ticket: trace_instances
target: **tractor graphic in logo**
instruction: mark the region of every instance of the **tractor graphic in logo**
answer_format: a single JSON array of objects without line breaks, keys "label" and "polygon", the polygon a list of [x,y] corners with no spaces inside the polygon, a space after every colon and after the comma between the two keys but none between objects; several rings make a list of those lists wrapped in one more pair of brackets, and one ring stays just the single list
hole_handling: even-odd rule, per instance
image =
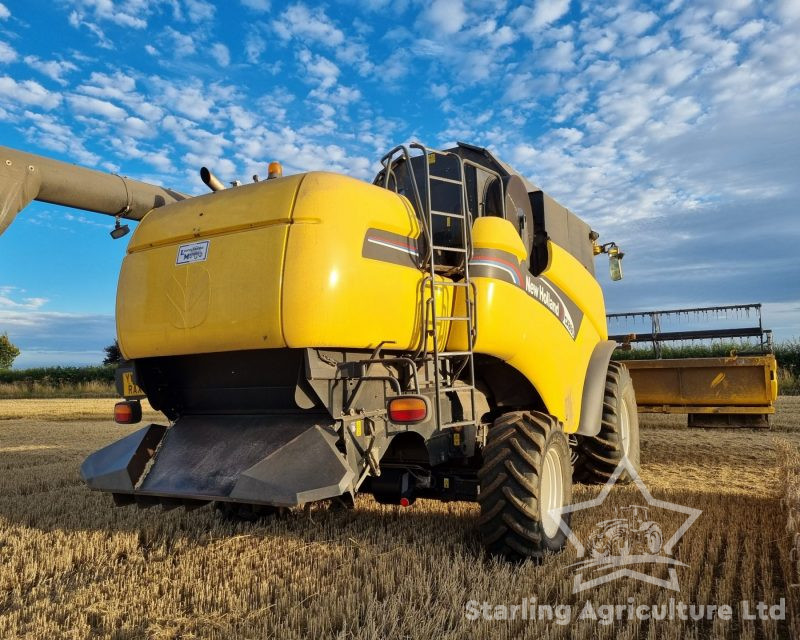
[{"label": "tractor graphic in logo", "polygon": [[[688,566],[673,556],[677,543],[701,514],[701,510],[654,498],[629,460],[625,456],[597,496],[586,501],[559,508],[560,528],[565,532],[576,551],[577,559],[571,566],[574,571],[573,594],[621,579],[633,579],[675,591],[681,591],[676,568]],[[614,517],[597,522],[583,542],[575,533],[563,517],[565,513],[584,512],[587,516],[596,508],[601,508],[623,472],[628,474],[642,499],[640,503],[614,508]],[[684,514],[683,523],[675,527],[675,514]],[[670,520],[665,521],[664,516],[671,513]]]},{"label": "tractor graphic in logo", "polygon": [[649,507],[642,505],[632,505],[625,507],[615,508],[615,518],[597,523],[588,541],[588,547],[593,558],[606,558],[612,556],[624,556],[648,554],[653,556],[661,552],[663,541],[663,536],[661,528],[657,523],[649,520]]}]

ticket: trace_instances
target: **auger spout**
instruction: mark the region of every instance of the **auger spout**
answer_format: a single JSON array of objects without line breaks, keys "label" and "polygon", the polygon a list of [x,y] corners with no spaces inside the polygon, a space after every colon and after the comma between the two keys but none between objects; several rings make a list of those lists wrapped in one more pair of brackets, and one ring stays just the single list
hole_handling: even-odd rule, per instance
[{"label": "auger spout", "polygon": [[189,196],[172,190],[131,179],[115,174],[107,173],[0,146],[0,235],[8,227],[19,212],[34,200],[135,220],[140,220],[149,210],[185,199]]}]

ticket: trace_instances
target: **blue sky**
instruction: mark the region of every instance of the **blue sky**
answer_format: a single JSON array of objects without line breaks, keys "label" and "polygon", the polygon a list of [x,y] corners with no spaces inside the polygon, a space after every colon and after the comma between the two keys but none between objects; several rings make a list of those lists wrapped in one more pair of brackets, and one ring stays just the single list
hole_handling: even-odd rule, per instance
[{"label": "blue sky", "polygon": [[[266,162],[280,159],[287,173],[322,168],[370,179],[380,156],[394,144],[414,139],[439,147],[461,140],[489,147],[627,251],[624,281],[615,284],[602,277],[609,311],[763,301],[765,321],[781,339],[800,335],[800,217],[800,0],[725,0],[610,3],[546,0],[523,4],[477,0],[369,0],[314,3],[235,0],[215,4],[201,0],[2,0],[0,7],[0,143],[195,193],[204,192],[197,169],[206,164],[225,180],[266,174]],[[16,366],[99,362],[102,348],[114,338],[114,289],[126,242],[110,240],[111,218],[36,203],[24,211],[0,240],[0,326],[23,351]]]}]

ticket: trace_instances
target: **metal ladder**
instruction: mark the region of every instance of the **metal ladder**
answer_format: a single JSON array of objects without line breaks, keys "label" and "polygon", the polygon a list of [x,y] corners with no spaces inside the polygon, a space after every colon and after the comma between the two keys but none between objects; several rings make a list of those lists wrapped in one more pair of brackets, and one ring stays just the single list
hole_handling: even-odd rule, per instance
[{"label": "metal ladder", "polygon": [[[418,143],[411,143],[408,147],[404,145],[397,146],[380,159],[383,169],[376,179],[376,184],[392,190],[392,179],[396,190],[398,184],[393,171],[395,160],[404,159],[409,173],[411,191],[409,195],[422,221],[423,232],[426,242],[426,253],[419,266],[428,272],[422,282],[422,312],[421,343],[415,358],[433,366],[434,374],[436,422],[439,428],[462,428],[468,426],[478,426],[475,395],[474,343],[477,335],[477,324],[474,287],[469,275],[469,263],[472,253],[471,224],[464,178],[464,161],[455,153],[430,150]],[[436,289],[451,288],[454,294],[460,289],[464,289],[465,315],[439,316],[435,301]],[[467,347],[465,351],[443,351],[439,336],[442,322],[466,323]],[[459,185],[460,199],[455,211],[433,209],[431,201],[432,184],[437,182]],[[461,224],[461,236],[459,244],[451,246],[433,244],[434,221],[438,219],[458,220]],[[444,421],[442,415],[442,396],[446,394],[468,391],[468,404],[464,406],[462,419]],[[437,278],[436,251],[458,255],[464,262],[449,274],[463,277],[458,282]],[[430,165],[436,157],[453,158],[458,168],[457,179],[430,174]],[[411,150],[422,152],[424,175],[418,183],[411,160]],[[455,385],[465,371],[466,384]],[[432,338],[433,350],[429,354],[427,338]],[[420,182],[425,186],[424,193],[420,193]]]},{"label": "metal ladder", "polygon": [[[475,289],[470,279],[469,264],[472,253],[471,228],[464,177],[464,166],[461,157],[451,152],[429,151],[423,145],[418,145],[425,159],[425,198],[423,203],[423,212],[428,231],[429,247],[426,269],[428,273],[423,281],[425,313],[423,313],[423,350],[427,351],[427,338],[432,338],[433,349],[430,354],[434,370],[435,404],[437,423],[441,429],[477,426],[475,386],[474,345],[476,336]],[[468,349],[464,351],[446,351],[440,343],[440,331],[444,322],[451,322],[450,331],[453,323],[464,323]],[[439,315],[436,302],[436,289],[451,289],[455,300],[457,290],[464,290],[464,315]],[[431,195],[435,182],[459,185],[460,198],[452,210],[433,209]],[[451,393],[468,391],[468,401],[464,407],[462,419],[445,421],[442,416],[442,396]],[[460,222],[461,233],[457,244],[435,244],[434,232],[436,220],[456,221]],[[454,255],[462,260],[461,266],[452,271],[450,275],[461,276],[461,281],[437,279],[437,252]],[[449,158],[458,169],[457,178],[449,178],[432,174],[431,167],[437,157]],[[466,384],[455,384],[465,372]]]}]

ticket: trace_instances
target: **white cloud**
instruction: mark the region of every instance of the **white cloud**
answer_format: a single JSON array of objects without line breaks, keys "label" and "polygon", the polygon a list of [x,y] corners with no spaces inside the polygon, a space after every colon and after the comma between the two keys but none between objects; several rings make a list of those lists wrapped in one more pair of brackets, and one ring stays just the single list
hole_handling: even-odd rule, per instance
[{"label": "white cloud", "polygon": [[10,63],[15,61],[19,57],[13,47],[6,42],[0,41],[0,63]]},{"label": "white cloud", "polygon": [[4,20],[10,18],[11,14],[7,7],[2,3],[0,3],[0,20]]},{"label": "white cloud", "polygon": [[83,14],[76,11],[72,11],[69,16],[68,21],[73,28],[78,29],[82,26],[86,27],[91,32],[94,34],[97,40],[97,45],[106,49],[113,49],[113,46],[111,42],[105,35],[104,31],[95,23],[85,20]]},{"label": "white cloud", "polygon": [[238,105],[231,105],[227,110],[230,118],[234,125],[237,129],[246,130],[253,128],[258,123],[258,117],[253,113]]},{"label": "white cloud", "polygon": [[276,34],[283,40],[288,40],[295,38],[310,42],[318,42],[333,47],[343,44],[345,40],[345,35],[328,17],[323,9],[319,7],[312,9],[303,4],[295,4],[282,11],[280,17],[272,22],[272,26]]},{"label": "white cloud", "polygon": [[161,172],[166,173],[174,171],[174,167],[172,162],[165,149],[154,150],[144,149],[139,146],[139,142],[134,135],[133,137],[115,137],[111,142],[111,146],[115,148],[119,153],[123,157],[127,160],[133,158],[141,160]]},{"label": "white cloud", "polygon": [[[153,96],[138,92],[136,79],[120,71],[116,71],[112,75],[99,72],[92,72],[88,80],[78,86],[77,92],[90,96],[109,99],[124,105],[138,117],[147,122],[148,126],[155,130],[156,123],[164,117],[164,109],[157,105],[157,101]],[[159,80],[152,83],[155,88],[162,87]]]},{"label": "white cloud", "polygon": [[65,74],[78,69],[76,65],[68,61],[46,60],[42,60],[36,56],[31,55],[25,56],[24,61],[27,65],[45,75],[65,87],[69,83],[62,77]]},{"label": "white cloud", "polygon": [[74,112],[81,115],[98,116],[114,121],[123,121],[128,115],[125,110],[107,101],[87,96],[79,95],[71,95],[66,98]]},{"label": "white cloud", "polygon": [[60,94],[49,91],[37,82],[30,80],[19,82],[7,76],[0,76],[0,102],[19,103],[26,105],[37,106],[47,110],[51,110],[57,107],[61,102],[62,98]]},{"label": "white cloud", "polygon": [[250,31],[247,35],[245,41],[245,54],[248,61],[252,64],[256,64],[259,62],[261,54],[266,50],[266,42],[260,34],[254,31]]},{"label": "white cloud", "polygon": [[190,21],[195,23],[213,19],[215,14],[216,8],[213,4],[204,0],[184,0],[186,7],[186,13]]},{"label": "white cloud", "polygon": [[65,154],[78,163],[93,166],[99,163],[100,159],[97,155],[87,150],[82,141],[70,128],[49,114],[41,114],[26,110],[23,114],[25,120],[31,124],[26,131],[27,136],[41,146]]},{"label": "white cloud", "polygon": [[116,3],[111,0],[70,0],[76,7],[77,14],[76,19],[82,22],[82,10],[91,13],[96,20],[105,20],[120,26],[135,29],[144,29],[147,25],[147,20],[141,17],[143,13],[147,16],[147,0],[128,0]]},{"label": "white cloud", "polygon": [[227,67],[230,63],[230,53],[227,46],[219,42],[214,44],[213,44],[210,51],[212,56],[220,67]]},{"label": "white cloud", "polygon": [[554,130],[552,133],[564,140],[565,144],[575,144],[581,141],[584,135],[582,131],[574,128],[560,128]]},{"label": "white cloud", "polygon": [[192,86],[177,86],[165,83],[161,86],[163,92],[161,98],[162,102],[176,112],[184,115],[195,120],[205,120],[210,117],[214,102],[209,96],[207,91],[199,84]]},{"label": "white cloud", "polygon": [[537,0],[525,27],[529,31],[539,30],[562,18],[569,11],[570,0]]},{"label": "white cloud", "polygon": [[759,34],[763,31],[765,26],[764,21],[756,20],[752,20],[738,27],[731,35],[735,40],[747,40]]},{"label": "white cloud", "polygon": [[490,41],[492,45],[492,48],[498,48],[510,44],[515,41],[517,37],[513,30],[508,26],[503,26],[498,29],[489,35]]},{"label": "white cloud", "polygon": [[462,0],[433,0],[424,13],[423,18],[438,32],[445,35],[453,34],[461,30],[467,20],[467,14]]},{"label": "white cloud", "polygon": [[555,46],[542,52],[540,56],[540,62],[545,68],[557,71],[568,71],[574,67],[573,57],[574,55],[574,44],[570,41],[558,41]]},{"label": "white cloud", "polygon": [[75,214],[68,211],[59,214],[59,218],[60,218],[69,222],[74,222],[83,225],[96,227],[106,229],[108,228],[108,224],[104,224],[93,217],[91,218],[83,214]]},{"label": "white cloud", "polygon": [[112,342],[116,332],[113,314],[86,314],[20,309],[0,310],[0,325],[7,327],[11,341],[20,348],[21,354],[15,361],[15,368],[61,364],[99,364],[103,357],[103,347]]},{"label": "white cloud", "polygon": [[199,127],[196,123],[184,118],[169,115],[164,118],[162,125],[163,129],[172,135],[177,142],[187,148],[195,155],[205,155],[209,157],[221,157],[225,154],[225,150],[230,146],[230,141],[221,133],[216,133]]},{"label": "white cloud", "polygon": [[25,292],[16,287],[3,284],[0,288],[0,310],[6,311],[11,310],[20,310],[31,311],[39,309],[48,302],[48,298],[38,297],[18,297]]},{"label": "white cloud", "polygon": [[626,11],[620,15],[613,25],[615,29],[629,36],[638,36],[649,29],[658,21],[658,17],[652,12]]},{"label": "white cloud", "polygon": [[789,337],[796,338],[800,338],[800,299],[786,302],[767,302],[762,304],[762,314],[764,326],[773,330],[782,340]]},{"label": "white cloud", "polygon": [[328,59],[320,55],[313,54],[307,50],[302,50],[297,57],[304,66],[306,73],[313,79],[319,82],[320,88],[325,89],[332,87],[336,82],[340,73],[339,67]]},{"label": "white cloud", "polygon": [[158,131],[151,124],[140,118],[134,116],[130,116],[125,118],[124,122],[120,126],[123,133],[134,138],[147,138],[155,136]]},{"label": "white cloud", "polygon": [[163,38],[168,44],[170,49],[176,57],[184,57],[193,55],[196,51],[195,42],[193,36],[178,31],[168,26],[164,31]]},{"label": "white cloud", "polygon": [[262,12],[269,11],[271,5],[270,0],[240,0],[243,5],[255,11]]},{"label": "white cloud", "polygon": [[430,88],[431,93],[438,99],[444,99],[448,93],[448,86],[443,83],[433,83]]},{"label": "white cloud", "polygon": [[343,106],[356,102],[361,99],[362,94],[357,88],[339,85],[332,91],[317,90],[312,91],[310,95],[318,97],[325,103],[330,103],[334,105]]},{"label": "white cloud", "polygon": [[778,0],[777,5],[778,15],[785,20],[792,22],[796,20],[800,20],[800,3],[795,0]]}]

